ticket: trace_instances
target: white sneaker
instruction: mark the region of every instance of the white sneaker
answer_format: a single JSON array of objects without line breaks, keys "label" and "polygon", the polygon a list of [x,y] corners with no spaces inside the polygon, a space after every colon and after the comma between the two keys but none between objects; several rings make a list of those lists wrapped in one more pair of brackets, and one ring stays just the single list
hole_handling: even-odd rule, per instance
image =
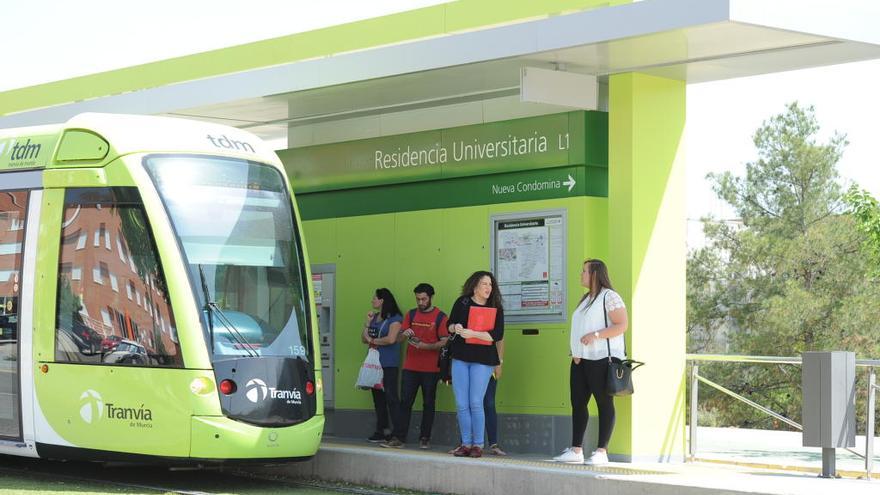
[{"label": "white sneaker", "polygon": [[554,462],[568,463],[579,464],[584,462],[583,451],[576,452],[571,448],[566,448],[562,453],[562,454],[553,458]]},{"label": "white sneaker", "polygon": [[601,465],[608,464],[609,460],[606,451],[594,451],[589,458],[584,461],[584,464],[591,465]]}]

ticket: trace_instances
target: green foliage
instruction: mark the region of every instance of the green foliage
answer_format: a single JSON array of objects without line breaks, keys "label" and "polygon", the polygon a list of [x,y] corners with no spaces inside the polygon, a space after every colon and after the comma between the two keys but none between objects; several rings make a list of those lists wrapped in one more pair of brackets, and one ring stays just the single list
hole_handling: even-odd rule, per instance
[{"label": "green foliage", "polygon": [[880,203],[869,193],[853,185],[844,196],[844,200],[850,208],[860,230],[866,237],[863,246],[865,252],[872,262],[875,276],[880,272]]},{"label": "green foliage", "polygon": [[[758,159],[747,164],[744,177],[728,173],[708,176],[717,195],[731,205],[742,222],[725,223],[703,220],[708,246],[691,252],[688,259],[688,351],[754,355],[799,356],[802,352],[822,350],[851,350],[860,358],[880,357],[880,283],[872,273],[870,259],[863,254],[863,245],[870,240],[865,226],[878,226],[848,213],[838,179],[837,164],[847,143],[845,136],[835,133],[826,143],[817,142],[819,127],[813,108],[791,103],[784,112],[764,122],[753,137]],[[800,371],[797,366],[737,365],[703,365],[701,374],[794,420],[800,417]],[[713,392],[707,394],[706,408],[713,409],[719,420],[731,425],[771,427],[771,418]]]}]

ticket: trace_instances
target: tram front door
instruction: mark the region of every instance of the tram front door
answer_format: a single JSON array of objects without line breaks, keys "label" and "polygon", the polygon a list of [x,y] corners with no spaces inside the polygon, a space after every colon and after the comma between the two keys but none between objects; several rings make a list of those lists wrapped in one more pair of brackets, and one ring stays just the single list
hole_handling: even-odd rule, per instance
[{"label": "tram front door", "polygon": [[19,339],[20,311],[22,288],[22,267],[24,252],[26,213],[28,202],[28,191],[0,191],[0,437],[11,439],[21,439],[20,400]]}]

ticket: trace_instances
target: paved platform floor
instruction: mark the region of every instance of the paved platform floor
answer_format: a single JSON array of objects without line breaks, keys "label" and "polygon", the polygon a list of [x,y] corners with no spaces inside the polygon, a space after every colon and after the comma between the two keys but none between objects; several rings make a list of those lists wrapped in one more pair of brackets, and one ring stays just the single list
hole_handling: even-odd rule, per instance
[{"label": "paved platform floor", "polygon": [[[697,437],[697,458],[705,461],[720,462],[814,472],[821,471],[822,460],[821,449],[802,447],[802,436],[800,432],[729,428],[699,427]],[[843,449],[838,449],[836,465],[839,473],[849,477],[865,476],[865,458]],[[880,437],[875,437],[873,476],[880,478]],[[865,436],[857,436],[853,450],[861,455],[865,454]]]},{"label": "paved platform floor", "polygon": [[259,472],[266,475],[339,481],[429,492],[483,495],[496,494],[508,495],[589,493],[622,495],[635,494],[766,494],[770,495],[843,493],[850,495],[880,493],[880,480],[870,481],[859,479],[822,479],[811,473],[696,462],[676,464],[652,464],[614,463],[601,467],[559,464],[540,456],[485,457],[480,459],[455,458],[439,447],[426,451],[411,448],[399,450],[382,448],[366,442],[337,440],[325,440],[316,458],[309,462],[264,468]]}]

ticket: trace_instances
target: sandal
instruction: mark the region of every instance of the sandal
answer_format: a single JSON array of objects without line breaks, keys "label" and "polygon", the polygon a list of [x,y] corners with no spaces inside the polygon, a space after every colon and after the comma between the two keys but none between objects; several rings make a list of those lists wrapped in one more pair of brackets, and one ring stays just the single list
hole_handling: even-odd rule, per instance
[{"label": "sandal", "polygon": [[508,454],[499,447],[498,444],[491,444],[488,449],[490,454],[492,455],[499,456],[507,456]]}]

